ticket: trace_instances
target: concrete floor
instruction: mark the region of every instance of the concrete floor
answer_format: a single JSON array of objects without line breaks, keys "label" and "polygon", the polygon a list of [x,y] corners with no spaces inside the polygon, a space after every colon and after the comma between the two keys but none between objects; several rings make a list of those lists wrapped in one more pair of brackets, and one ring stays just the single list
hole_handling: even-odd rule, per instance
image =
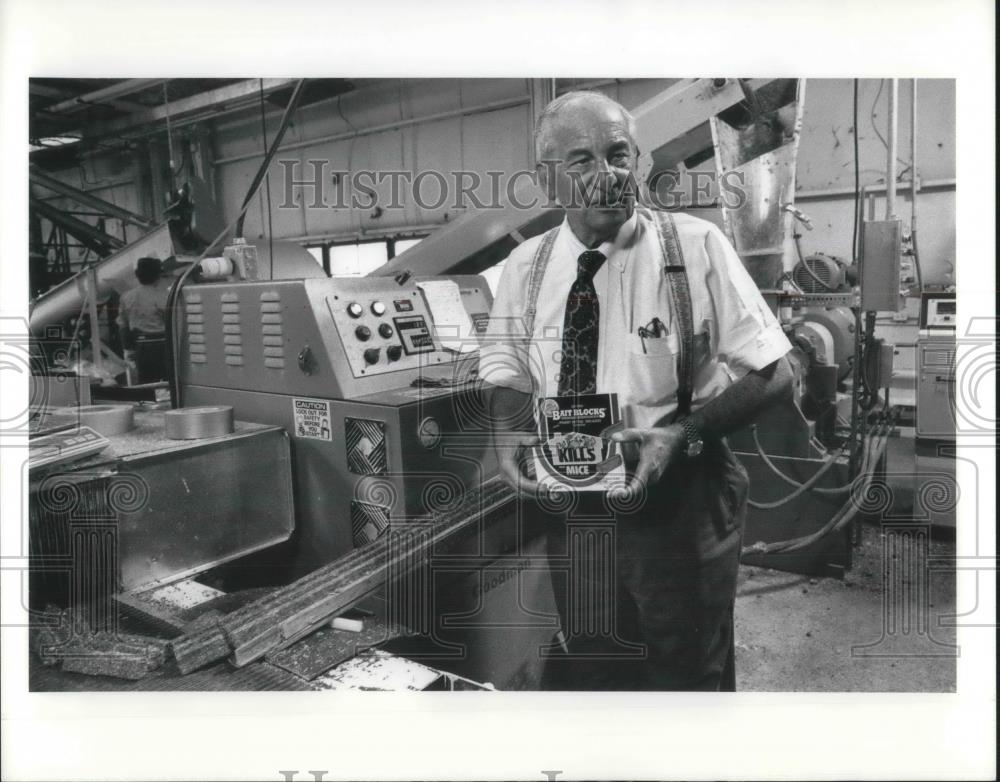
[{"label": "concrete floor", "polygon": [[[886,545],[885,527],[876,523],[861,523],[858,545],[853,549],[853,566],[842,581],[835,578],[813,578],[750,566],[741,567],[736,606],[737,689],[747,691],[955,692],[957,653],[954,628],[947,626],[947,617],[955,613],[956,573],[945,566],[956,556],[953,529],[936,528],[922,556],[900,558],[900,548]],[[915,482],[922,480],[911,429],[889,440],[887,452],[888,476],[892,499],[891,518],[898,519],[912,513]]]},{"label": "concrete floor", "polygon": [[[888,572],[896,576],[887,590],[883,585],[884,534],[880,525],[862,525],[860,545],[854,549],[854,566],[844,579],[815,578],[749,566],[741,567],[736,606],[737,691],[781,691],[954,692],[956,684],[955,630],[938,623],[955,609],[955,575],[954,571],[904,567],[890,554]],[[931,540],[927,550],[930,561],[954,557],[954,541]],[[901,619],[893,633],[891,622],[893,615]]]},{"label": "concrete floor", "polygon": [[[735,603],[737,691],[794,692],[812,691],[859,692],[955,692],[957,654],[954,629],[947,626],[947,618],[955,613],[956,590],[954,570],[946,568],[955,555],[954,538],[946,535],[924,538],[926,549],[917,548],[918,557],[907,556],[915,549],[892,548],[897,538],[890,527],[868,522],[860,524],[857,544],[853,549],[853,566],[843,578],[817,578],[750,566],[741,567]],[[913,486],[920,477],[915,465],[913,438],[893,438],[887,458],[892,467],[892,518],[907,517],[912,511]],[[64,674],[70,681],[55,686],[36,684],[41,689],[81,689],[73,684],[74,674]],[[942,569],[928,567],[928,563],[947,566]]]}]

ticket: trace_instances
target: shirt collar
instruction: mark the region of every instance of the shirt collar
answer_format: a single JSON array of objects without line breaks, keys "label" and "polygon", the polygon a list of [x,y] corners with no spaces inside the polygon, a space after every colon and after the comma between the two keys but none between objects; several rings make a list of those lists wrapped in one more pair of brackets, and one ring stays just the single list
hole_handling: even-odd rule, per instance
[{"label": "shirt collar", "polygon": [[[616,235],[595,248],[606,256],[610,264],[620,270],[624,268],[627,252],[621,251],[627,249],[635,235],[638,224],[638,210],[633,207],[633,214],[620,228]],[[568,219],[564,217],[560,233],[564,238],[568,250],[576,257],[589,249],[577,237],[568,223]]]}]

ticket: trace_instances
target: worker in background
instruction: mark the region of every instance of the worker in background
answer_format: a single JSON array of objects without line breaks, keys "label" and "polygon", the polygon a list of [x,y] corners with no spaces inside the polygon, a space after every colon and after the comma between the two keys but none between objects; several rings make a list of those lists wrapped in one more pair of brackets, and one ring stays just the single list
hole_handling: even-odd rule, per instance
[{"label": "worker in background", "polygon": [[[790,392],[792,375],[785,355],[791,346],[725,236],[711,223],[682,214],[657,213],[638,204],[632,173],[638,159],[633,119],[622,106],[600,94],[573,91],[548,104],[534,131],[539,182],[566,213],[548,249],[545,235],[524,241],[509,256],[498,287],[479,373],[490,386],[497,455],[504,478],[524,495],[538,497],[537,508],[547,517],[549,558],[563,629],[546,664],[544,687],[580,690],[735,690],[733,610],[748,490],[747,474],[726,445],[724,435],[751,422],[761,409]],[[630,478],[628,495],[578,492],[568,513],[545,501],[524,457],[537,440],[533,410],[537,397],[617,393],[625,430],[607,436],[620,443]],[[604,524],[613,531],[613,547],[568,545],[574,524]],[[682,269],[690,296],[680,308],[666,277]],[[681,257],[670,256],[660,240],[663,230],[674,231]],[[689,373],[680,357],[685,344],[693,345]],[[532,268],[549,260],[533,287]]]},{"label": "worker in background", "polygon": [[160,283],[162,265],[160,259],[144,257],[138,260],[135,271],[135,276],[140,284],[122,294],[119,305],[118,323],[125,352],[125,359],[135,367],[136,374],[135,383],[139,384],[159,381],[167,378],[165,326],[164,316],[168,293],[168,288]]}]

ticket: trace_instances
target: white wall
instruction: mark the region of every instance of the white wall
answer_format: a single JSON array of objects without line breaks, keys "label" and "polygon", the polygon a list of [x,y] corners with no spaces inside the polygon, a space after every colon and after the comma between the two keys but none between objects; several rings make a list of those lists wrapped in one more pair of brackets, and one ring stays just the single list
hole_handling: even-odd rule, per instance
[{"label": "white wall", "polygon": [[[813,219],[814,231],[801,231],[803,252],[821,251],[850,258],[854,204],[853,199],[854,173],[852,80],[808,80],[797,168],[798,206]],[[919,179],[929,187],[918,194],[918,239],[925,284],[950,282],[955,256],[955,80],[923,79],[918,81],[917,160]],[[888,79],[880,96],[878,79],[864,79],[859,82],[858,128],[860,181],[863,186],[884,185],[887,160],[887,150],[875,131],[876,127],[886,138]],[[911,117],[910,80],[900,79],[899,86],[897,172],[903,172],[909,166]],[[909,189],[897,191],[897,214],[908,227],[913,204]],[[886,206],[883,193],[876,198],[876,217],[882,220]]]},{"label": "white wall", "polygon": [[[311,176],[308,159],[328,160],[331,170],[399,169],[416,172],[432,170],[446,173],[461,170],[477,172],[485,180],[487,170],[513,172],[531,168],[532,120],[528,79],[431,79],[423,80],[397,80],[369,86],[336,100],[300,110],[286,137],[286,144],[358,132],[354,137],[317,143],[279,154],[269,170],[272,193],[271,219],[276,238],[331,237],[437,225],[457,215],[453,202],[431,210],[405,200],[402,209],[386,210],[378,219],[365,210],[311,208],[308,196],[297,209],[279,209],[282,201],[276,189],[284,186],[285,169],[277,159],[299,160],[298,178]],[[234,215],[262,156],[259,117],[215,124],[214,131],[217,185],[228,218]],[[671,82],[648,80],[629,80],[600,88],[631,108],[655,94]],[[260,233],[268,218],[256,205],[249,210],[244,230],[251,237]],[[272,135],[281,113],[275,111],[269,116],[268,131]],[[398,128],[370,129],[424,118],[431,118]],[[429,180],[426,193],[433,201],[438,187]],[[489,196],[486,182],[476,193],[485,202]],[[436,115],[461,111],[466,114],[433,120]],[[561,88],[575,83],[560,79]],[[231,159],[254,152],[253,158]],[[387,185],[378,192],[389,195]]]},{"label": "white wall", "polygon": [[[459,170],[477,171],[484,179],[488,169],[514,171],[530,165],[528,84],[525,79],[488,79],[480,80],[397,80],[370,86],[332,101],[300,110],[285,138],[286,145],[355,132],[354,137],[316,143],[278,154],[269,171],[272,192],[271,219],[276,237],[336,237],[435,225],[457,215],[453,203],[447,202],[437,209],[425,209],[404,197],[401,209],[387,209],[377,218],[367,210],[314,208],[306,190],[298,208],[281,208],[286,168],[280,160],[299,160],[298,179],[313,176],[308,160],[327,160],[331,171],[392,170],[449,172]],[[262,157],[259,117],[216,124],[214,134],[217,188],[228,220],[234,216]],[[244,231],[249,236],[259,235],[268,218],[256,204],[248,211]],[[468,114],[424,121],[368,132],[375,128],[465,110]],[[425,192],[428,201],[436,200],[437,184],[429,179]],[[271,112],[268,133],[274,134],[280,113]],[[377,189],[383,202],[388,202],[388,182]],[[230,159],[251,152],[258,153],[248,159]],[[490,109],[493,104],[515,104]],[[478,192],[485,199],[485,187]]]}]

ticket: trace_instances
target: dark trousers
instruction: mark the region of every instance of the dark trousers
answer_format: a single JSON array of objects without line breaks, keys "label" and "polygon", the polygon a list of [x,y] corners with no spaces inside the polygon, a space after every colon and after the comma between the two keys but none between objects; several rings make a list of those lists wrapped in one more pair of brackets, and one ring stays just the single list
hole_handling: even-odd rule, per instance
[{"label": "dark trousers", "polygon": [[575,505],[563,518],[549,522],[548,553],[562,629],[560,642],[553,647],[547,660],[543,688],[576,690],[735,690],[733,611],[748,485],[746,472],[724,443],[714,443],[697,459],[681,463],[631,506],[622,507],[595,493],[578,494]]},{"label": "dark trousers", "polygon": [[135,347],[137,376],[136,383],[141,384],[164,380],[168,377],[166,355],[166,343],[164,334],[140,334],[135,335]]}]

